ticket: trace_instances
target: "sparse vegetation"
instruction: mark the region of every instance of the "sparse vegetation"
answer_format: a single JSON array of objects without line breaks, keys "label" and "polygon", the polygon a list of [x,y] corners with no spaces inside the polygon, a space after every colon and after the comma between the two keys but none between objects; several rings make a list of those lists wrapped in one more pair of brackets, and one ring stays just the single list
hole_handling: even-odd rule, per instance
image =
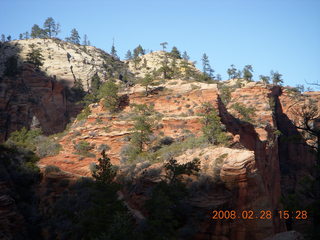
[{"label": "sparse vegetation", "polygon": [[199,160],[197,159],[185,164],[177,164],[176,159],[171,159],[165,164],[167,183],[166,181],[162,181],[155,186],[152,191],[151,198],[146,201],[145,207],[149,213],[149,216],[147,220],[147,228],[146,235],[147,239],[175,239],[179,236],[177,230],[184,220],[185,213],[181,203],[189,194],[185,185],[182,181],[182,175],[186,174],[187,175],[196,174],[199,170]]},{"label": "sparse vegetation", "polygon": [[87,118],[91,113],[91,111],[89,107],[88,106],[84,108],[77,116],[77,120],[80,121],[87,119]]},{"label": "sparse vegetation", "polygon": [[112,165],[110,161],[110,157],[109,159],[103,150],[102,153],[102,157],[98,159],[98,165],[96,165],[96,169],[93,171],[92,175],[95,180],[95,181],[100,182],[104,184],[111,184],[116,175],[116,171],[114,167]]},{"label": "sparse vegetation", "polygon": [[138,82],[142,85],[141,86],[145,87],[145,95],[148,96],[149,94],[149,87],[151,86],[155,86],[159,84],[159,83],[155,81],[155,79],[149,74],[145,74],[147,75]]},{"label": "sparse vegetation", "polygon": [[111,112],[111,113],[115,113],[119,108],[119,101],[120,99],[118,95],[119,88],[118,87],[113,81],[107,81],[100,87],[98,97],[100,98],[104,98],[104,102],[103,103],[105,108]]},{"label": "sparse vegetation", "polygon": [[130,137],[130,144],[123,148],[122,153],[122,158],[129,161],[133,161],[136,160],[137,156],[148,150],[148,146],[151,142],[151,135],[153,131],[152,129],[156,126],[154,125],[155,117],[155,113],[153,107],[150,105],[148,106],[144,104],[135,104],[133,106],[135,115],[133,117],[134,125],[132,129],[133,131]]},{"label": "sparse vegetation", "polygon": [[74,147],[76,151],[75,153],[85,157],[95,157],[95,155],[89,152],[89,151],[93,149],[93,146],[89,143],[85,141],[79,141],[79,142],[74,144]]},{"label": "sparse vegetation", "polygon": [[232,88],[225,85],[221,85],[223,84],[219,85],[217,86],[219,86],[219,90],[220,92],[219,96],[222,102],[225,106],[231,101],[231,94],[233,90]]},{"label": "sparse vegetation", "polygon": [[203,117],[202,121],[203,125],[202,130],[204,136],[207,141],[212,144],[226,144],[228,141],[228,139],[221,122],[217,112],[213,106],[209,103],[204,103],[202,107],[203,111]]},{"label": "sparse vegetation", "polygon": [[47,165],[45,168],[45,174],[48,174],[54,172],[56,173],[61,171],[59,167],[52,165]]},{"label": "sparse vegetation", "polygon": [[27,54],[27,61],[35,66],[36,69],[40,68],[43,64],[44,59],[40,48],[36,48],[36,45],[34,44],[30,44],[29,47],[30,47],[30,51]]},{"label": "sparse vegetation", "polygon": [[26,149],[31,151],[35,151],[36,149],[36,143],[35,139],[42,134],[42,131],[39,129],[32,130],[28,130],[28,129],[24,127],[19,130],[12,132],[9,138],[6,142],[6,144],[10,146],[14,146]]},{"label": "sparse vegetation", "polygon": [[257,115],[255,113],[256,109],[253,107],[247,107],[242,104],[238,103],[233,103],[231,107],[238,112],[241,116],[241,120],[244,121],[252,123],[253,121],[253,117]]},{"label": "sparse vegetation", "polygon": [[247,80],[248,81],[252,81],[253,73],[252,75],[253,70],[251,65],[245,65],[242,72],[243,72],[243,79]]}]

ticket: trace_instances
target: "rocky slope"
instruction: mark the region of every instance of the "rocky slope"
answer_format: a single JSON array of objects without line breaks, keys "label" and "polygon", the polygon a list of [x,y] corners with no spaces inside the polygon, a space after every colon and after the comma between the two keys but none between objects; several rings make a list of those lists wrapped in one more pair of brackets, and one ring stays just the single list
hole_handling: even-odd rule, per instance
[{"label": "rocky slope", "polygon": [[162,51],[157,51],[148,54],[137,57],[137,59],[130,60],[125,62],[128,64],[128,65],[130,72],[134,73],[135,77],[141,78],[145,77],[146,74],[153,74],[155,73],[166,64],[168,66],[171,68],[175,68],[179,71],[180,71],[182,76],[186,75],[185,74],[185,70],[184,66],[188,65],[187,66],[191,69],[188,71],[192,71],[199,74],[201,73],[195,66],[193,62],[189,61],[185,61],[182,59],[178,59],[170,57],[170,54],[166,52]]},{"label": "rocky slope", "polygon": [[29,39],[27,40],[19,40],[3,43],[0,49],[1,53],[0,58],[0,77],[2,76],[5,69],[5,63],[10,56],[17,56],[19,60],[19,65],[26,61],[28,52],[30,52],[31,46],[34,43],[35,48],[39,49],[44,59],[40,70],[48,76],[57,80],[66,82],[70,87],[77,81],[82,83],[84,90],[88,90],[91,85],[91,79],[93,75],[97,73],[103,81],[112,77],[117,79],[126,74],[127,68],[124,63],[116,59],[114,59],[104,51],[91,46],[86,46],[78,45],[63,41],[59,39]]},{"label": "rocky slope", "polygon": [[[45,134],[51,134],[62,131],[70,119],[78,113],[82,106],[77,104],[74,94],[70,88],[77,82],[82,84],[84,90],[88,90],[91,86],[91,79],[94,74],[98,74],[102,81],[112,78],[117,79],[129,74],[126,65],[120,61],[113,58],[102,50],[89,46],[82,46],[73,44],[56,39],[31,39],[27,40],[21,40],[3,43],[0,46],[0,116],[0,141],[7,139],[10,133],[23,127],[24,126],[28,128],[36,123],[40,125]],[[33,43],[43,56],[43,66],[36,70],[33,65],[26,63],[26,56],[30,51],[30,47]],[[11,57],[15,57],[17,64],[10,75],[5,73],[10,66],[9,61]]]},{"label": "rocky slope", "polygon": [[[212,186],[215,193],[205,192],[195,194],[194,199],[190,199],[195,208],[204,214],[203,219],[195,223],[201,226],[198,230],[196,239],[206,239],[210,236],[214,236],[218,239],[262,239],[286,229],[285,222],[276,216],[270,220],[245,222],[241,221],[228,221],[212,222],[208,221],[210,211],[227,207],[240,211],[245,210],[251,210],[257,212],[261,210],[269,210],[273,212],[283,208],[280,202],[282,181],[287,183],[281,171],[280,167],[288,156],[293,164],[301,164],[301,158],[294,158],[279,150],[277,131],[283,120],[278,118],[280,109],[279,105],[273,103],[272,99],[286,105],[286,100],[281,100],[287,96],[280,87],[271,87],[256,83],[248,83],[242,88],[235,89],[231,94],[231,100],[226,106],[220,99],[220,93],[215,84],[190,83],[179,80],[170,80],[164,85],[164,89],[156,94],[145,97],[138,85],[126,93],[129,97],[129,103],[148,103],[154,105],[155,110],[164,115],[159,123],[161,128],[155,130],[155,135],[171,136],[177,142],[186,137],[186,133],[191,133],[197,136],[201,135],[201,118],[198,114],[201,110],[201,104],[205,102],[211,102],[219,111],[221,119],[233,140],[233,146],[243,148],[243,150],[217,147],[197,148],[186,150],[176,159],[181,163],[190,161],[194,158],[200,158],[201,164],[201,174],[221,181],[227,187]],[[107,144],[110,148],[108,153],[114,164],[120,164],[121,150],[127,143],[126,136],[130,135],[132,124],[130,118],[131,110],[129,105],[119,114],[111,115],[102,108],[101,104],[94,104],[90,106],[92,113],[84,122],[74,122],[69,133],[59,141],[64,147],[59,155],[42,159],[40,163],[44,165],[56,165],[65,171],[86,176],[90,175],[89,165],[99,157],[99,151],[101,144]],[[125,198],[132,209],[144,212],[141,207],[144,200],[142,192],[148,191],[150,184],[144,186],[140,177],[143,171],[147,176],[148,169],[161,168],[161,164],[155,164],[145,169],[137,166],[133,173],[125,173],[126,176],[132,174],[134,180],[139,187],[139,192],[125,191]],[[75,152],[74,146],[79,140],[84,140],[90,143],[94,147],[92,151],[97,158],[79,157]],[[244,117],[233,107],[235,103],[240,103],[246,107],[255,107],[255,113],[250,121],[240,120]],[[302,160],[307,164],[313,165],[313,157]],[[159,180],[155,177],[147,180],[155,183]],[[292,187],[297,186],[297,181],[291,181]],[[290,148],[295,148],[294,144],[287,143]],[[74,145],[68,143],[73,141]],[[230,223],[234,227],[229,227]]]},{"label": "rocky slope", "polygon": [[[103,101],[89,105],[91,114],[83,120],[74,120],[69,129],[55,139],[63,146],[58,155],[46,157],[40,160],[39,166],[44,169],[50,165],[58,166],[62,172],[47,176],[40,185],[38,193],[41,199],[41,211],[45,213],[49,207],[69,185],[60,184],[59,180],[71,182],[82,176],[90,176],[92,167],[99,157],[102,149],[106,149],[112,163],[119,166],[119,173],[117,181],[127,183],[119,194],[138,222],[149,217],[144,205],[156,184],[164,178],[164,162],[172,156],[180,163],[186,163],[197,157],[200,161],[200,176],[184,177],[191,194],[187,201],[188,207],[185,224],[179,228],[179,232],[192,233],[192,239],[260,240],[290,229],[284,220],[275,215],[272,219],[258,220],[227,219],[214,221],[211,214],[213,210],[259,211],[268,210],[274,213],[286,207],[280,201],[282,195],[297,191],[302,186],[298,183],[306,175],[311,175],[314,158],[308,146],[284,140],[299,133],[291,122],[298,117],[291,112],[292,105],[302,107],[301,103],[311,98],[318,100],[320,95],[302,95],[278,86],[267,86],[260,83],[243,83],[243,87],[233,87],[229,84],[230,97],[217,84],[209,84],[178,79],[169,79],[146,96],[143,88],[138,85],[123,88],[121,94],[127,97],[127,103],[120,112],[112,114],[104,109]],[[128,70],[125,64],[119,62],[119,70],[108,72],[103,63],[110,57],[89,46],[85,51],[82,47],[54,40],[29,40],[41,47],[46,57],[46,62],[39,72],[31,66],[23,63],[29,42],[20,41],[14,42],[16,48],[20,45],[24,45],[18,56],[23,72],[15,77],[2,77],[0,100],[3,118],[1,119],[5,137],[10,132],[21,127],[27,122],[29,125],[37,119],[45,132],[50,133],[60,130],[76,109],[68,99],[63,79],[71,85],[80,79],[86,89],[90,88],[90,78],[97,72],[104,80],[113,77],[119,78],[131,71],[137,77],[142,77],[160,68],[165,54],[161,51],[142,56],[137,66],[132,61],[128,62]],[[133,124],[133,114],[132,104],[151,104],[160,117],[153,132],[154,139],[170,139],[166,146],[161,146],[164,150],[152,159],[143,159],[134,163],[127,162],[122,152],[127,148]],[[201,135],[202,124],[201,119],[202,105],[207,101],[216,108],[230,140],[225,146],[196,142]],[[77,152],[77,146],[85,141],[90,147],[85,154]],[[300,221],[292,225],[303,228],[308,224]],[[46,194],[48,184],[54,185],[54,190],[50,189],[50,195]],[[50,239],[50,233],[45,229],[43,235],[45,239]],[[7,55],[12,50],[6,48]]]}]

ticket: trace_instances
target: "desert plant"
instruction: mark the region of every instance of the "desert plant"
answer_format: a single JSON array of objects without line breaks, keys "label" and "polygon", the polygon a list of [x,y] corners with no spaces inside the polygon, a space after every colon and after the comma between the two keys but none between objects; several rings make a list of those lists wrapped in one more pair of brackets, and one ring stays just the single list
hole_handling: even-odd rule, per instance
[{"label": "desert plant", "polygon": [[203,116],[202,121],[203,125],[202,130],[204,137],[212,144],[216,144],[227,143],[228,139],[226,134],[223,129],[220,119],[217,112],[213,106],[209,103],[204,103],[202,107],[203,109]]},{"label": "desert plant", "polygon": [[47,165],[45,168],[45,174],[51,173],[54,172],[60,172],[61,171],[59,167],[52,165]]},{"label": "desert plant", "polygon": [[144,104],[137,104],[132,107],[134,107],[134,111],[136,114],[133,118],[134,121],[133,132],[131,135],[131,144],[136,147],[138,152],[142,152],[147,144],[148,144],[150,139],[149,138],[153,131],[151,130],[154,126],[154,120],[152,116],[154,113],[153,107],[152,106],[148,106]]},{"label": "desert plant", "polygon": [[243,121],[249,122],[252,123],[253,121],[252,117],[256,116],[255,111],[257,110],[253,107],[247,107],[242,104],[238,103],[234,103],[231,107],[235,110],[242,116],[241,119]]},{"label": "desert plant", "polygon": [[102,157],[98,159],[98,165],[96,165],[96,169],[93,171],[92,176],[95,180],[104,184],[109,184],[112,182],[116,175],[116,171],[112,164],[111,165],[110,157],[109,159],[103,150],[101,154],[102,156]]},{"label": "desert plant", "polygon": [[219,89],[220,93],[219,96],[223,104],[226,105],[230,102],[231,98],[231,94],[232,90],[231,88],[225,85],[220,85]]},{"label": "desert plant", "polygon": [[32,64],[37,68],[41,67],[43,64],[44,59],[42,53],[41,55],[41,50],[40,48],[36,48],[36,45],[34,44],[30,44],[29,47],[30,47],[30,51],[27,54],[27,61]]},{"label": "desert plant", "polygon": [[101,144],[98,148],[99,153],[100,152],[105,151],[109,151],[111,149],[109,145],[105,144]]},{"label": "desert plant", "polygon": [[93,156],[89,151],[94,148],[92,147],[94,146],[89,145],[91,144],[85,141],[79,141],[78,143],[74,144],[74,147],[76,151],[76,155],[77,154],[84,156],[91,157]]},{"label": "desert plant", "polygon": [[12,132],[10,136],[6,142],[7,145],[11,146],[15,146],[27,149],[31,151],[35,151],[36,149],[36,141],[35,143],[36,138],[42,134],[42,133],[41,129],[28,130],[28,129],[24,127],[19,130]]},{"label": "desert plant", "polygon": [[86,107],[82,110],[82,112],[77,115],[77,120],[79,121],[87,119],[87,118],[91,113],[91,111],[89,107],[88,106]]},{"label": "desert plant", "polygon": [[119,101],[120,99],[118,95],[119,88],[118,87],[115,83],[111,81],[107,81],[99,88],[98,95],[99,98],[104,98],[104,107],[108,110],[113,113],[117,111],[119,108]]},{"label": "desert plant", "polygon": [[44,136],[40,136],[36,138],[36,151],[37,155],[41,158],[47,156],[52,156],[58,154],[61,149],[61,145],[51,138],[49,137]]}]

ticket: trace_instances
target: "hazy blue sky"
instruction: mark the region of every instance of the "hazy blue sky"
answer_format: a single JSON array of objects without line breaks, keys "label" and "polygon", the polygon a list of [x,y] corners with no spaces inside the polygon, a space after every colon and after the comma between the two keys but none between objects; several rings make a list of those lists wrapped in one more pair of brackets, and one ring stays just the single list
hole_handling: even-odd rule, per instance
[{"label": "hazy blue sky", "polygon": [[159,1],[143,0],[115,0],[111,1],[93,0],[1,0],[0,7],[0,33],[10,34],[16,39],[21,32],[29,31],[34,23],[41,26],[47,17],[52,17],[61,24],[60,38],[66,37],[74,26],[79,31],[80,35],[87,34],[92,45],[110,51],[113,37],[120,57],[123,58],[127,50],[136,47],[139,43],[146,49],[158,50],[162,47],[158,44],[165,41],[169,43],[168,47],[177,46],[180,51],[187,50],[192,60],[200,62],[201,56],[205,51],[209,57],[212,67],[226,79],[226,70],[232,63],[240,68],[249,63],[253,66],[255,81],[262,74],[269,74],[270,70],[277,70],[282,73],[286,84],[292,85],[320,80],[320,0],[173,0],[163,0]]}]

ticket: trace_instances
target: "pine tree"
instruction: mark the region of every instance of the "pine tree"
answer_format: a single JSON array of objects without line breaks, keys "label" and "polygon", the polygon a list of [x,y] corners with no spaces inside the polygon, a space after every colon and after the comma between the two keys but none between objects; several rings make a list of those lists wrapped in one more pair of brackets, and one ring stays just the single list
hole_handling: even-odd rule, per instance
[{"label": "pine tree", "polygon": [[253,73],[252,75],[253,70],[251,65],[245,65],[243,71],[242,70],[243,74],[243,78],[248,81],[252,81]]},{"label": "pine tree", "polygon": [[159,44],[162,46],[164,52],[166,48],[166,46],[169,44],[167,42],[163,42]]},{"label": "pine tree", "polygon": [[23,34],[20,33],[19,36],[19,40],[22,40],[23,38]]},{"label": "pine tree", "polygon": [[36,48],[35,44],[29,44],[30,50],[27,54],[27,61],[32,64],[34,64],[35,67],[38,68],[43,65],[43,61],[44,59],[42,54],[41,53],[41,49],[37,48]]},{"label": "pine tree", "polygon": [[98,93],[98,91],[101,85],[101,81],[99,75],[96,73],[95,73],[92,78],[91,81],[91,86],[90,90],[92,94],[97,95]]},{"label": "pine tree", "polygon": [[88,38],[86,34],[84,34],[83,41],[83,45],[85,46],[89,45],[88,42]]},{"label": "pine tree", "polygon": [[6,38],[4,34],[1,34],[1,42],[6,42]]},{"label": "pine tree", "polygon": [[282,74],[281,74],[276,71],[277,72],[271,71],[271,73],[270,73],[272,81],[274,85],[281,85],[283,82],[282,78]]},{"label": "pine tree", "polygon": [[145,55],[145,51],[140,44],[133,50],[134,52],[134,58],[140,56]]},{"label": "pine tree", "polygon": [[203,71],[204,75],[209,76],[211,78],[213,77],[213,73],[214,71],[211,67],[210,65],[208,56],[204,53],[202,57],[202,61]]},{"label": "pine tree", "polygon": [[162,62],[161,61],[162,66],[160,67],[158,71],[163,74],[163,79],[170,79],[172,77],[172,73],[173,73],[171,68],[168,66],[169,60],[168,62],[167,54],[165,54],[165,55]]},{"label": "pine tree", "polygon": [[270,80],[270,77],[268,76],[261,75],[259,76],[260,80],[261,81],[265,84],[269,84]]},{"label": "pine tree", "polygon": [[29,37],[29,32],[28,31],[24,33],[24,37],[25,39],[29,39],[30,35]]},{"label": "pine tree", "polygon": [[115,48],[114,43],[113,43],[111,48],[111,52],[110,52],[112,57],[117,59],[118,58],[116,49]]},{"label": "pine tree", "polygon": [[142,85],[141,86],[145,87],[145,95],[148,96],[149,92],[149,88],[150,86],[154,86],[155,85],[155,81],[153,77],[149,74],[146,74],[144,78],[143,78],[138,82]]},{"label": "pine tree", "polygon": [[173,58],[180,59],[181,59],[181,55],[179,49],[178,51],[177,47],[174,46],[171,51],[170,54]]},{"label": "pine tree", "polygon": [[184,59],[181,63],[180,66],[182,70],[184,76],[184,80],[185,78],[186,80],[191,78],[194,72],[193,73],[191,66],[190,68],[190,64],[189,61],[188,61]]},{"label": "pine tree", "polygon": [[108,81],[106,82],[100,86],[99,91],[98,97],[100,98],[104,98],[104,107],[112,113],[117,111],[119,107],[119,101],[120,99],[118,95],[118,91],[119,91],[118,87],[115,83],[111,81]]},{"label": "pine tree", "polygon": [[9,41],[10,42],[12,38],[11,39],[11,35],[8,35],[7,37],[7,41]]},{"label": "pine tree", "polygon": [[60,31],[60,25],[55,23],[55,20],[51,17],[50,17],[45,20],[43,28],[46,33],[50,38],[54,36],[57,36]]},{"label": "pine tree", "polygon": [[132,55],[131,51],[129,50],[128,50],[125,56],[126,61],[127,60],[131,60],[133,58]]},{"label": "pine tree", "polygon": [[182,57],[185,61],[189,61],[190,58],[186,51],[184,51]]},{"label": "pine tree", "polygon": [[237,74],[237,68],[236,70],[235,65],[231,64],[230,68],[227,69],[227,72],[229,76],[229,79],[235,79]]},{"label": "pine tree", "polygon": [[154,124],[154,120],[151,117],[154,111],[152,107],[153,106],[148,106],[144,104],[138,104],[134,105],[134,111],[136,114],[134,118],[133,117],[134,122],[133,131],[134,131],[131,136],[131,142],[138,152],[142,152],[144,150],[144,146],[147,145],[150,140],[150,135],[153,133],[152,128]]},{"label": "pine tree", "polygon": [[223,130],[221,122],[217,112],[215,108],[209,103],[204,103],[202,107],[203,109],[203,117],[202,122],[203,124],[202,131],[206,139],[212,144],[216,144],[223,143],[227,141],[227,137],[224,131]]},{"label": "pine tree", "polygon": [[242,77],[242,72],[239,70],[235,73],[234,78],[241,79]]},{"label": "pine tree", "polygon": [[74,44],[80,44],[80,37],[78,32],[74,27],[71,31],[71,33],[70,37],[68,37],[67,36],[66,41]]},{"label": "pine tree", "polygon": [[36,24],[34,24],[31,31],[31,37],[34,38],[43,38],[47,36],[45,31]]},{"label": "pine tree", "polygon": [[104,184],[108,184],[112,183],[116,175],[116,172],[111,163],[111,161],[109,157],[105,154],[105,150],[103,150],[101,154],[103,156],[97,160],[99,162],[92,174],[92,176],[96,181]]}]

